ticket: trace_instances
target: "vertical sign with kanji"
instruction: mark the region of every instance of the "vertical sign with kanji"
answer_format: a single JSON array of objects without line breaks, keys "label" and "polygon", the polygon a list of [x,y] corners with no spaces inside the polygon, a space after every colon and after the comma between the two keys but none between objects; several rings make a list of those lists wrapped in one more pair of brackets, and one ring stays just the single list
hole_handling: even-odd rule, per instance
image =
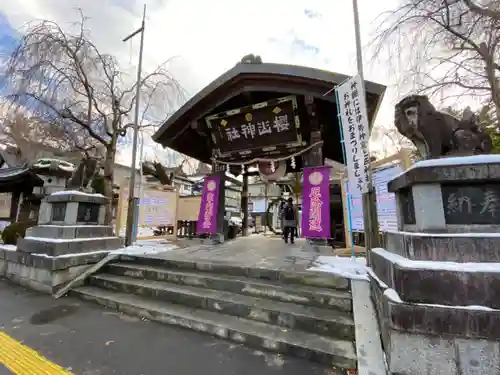
[{"label": "vertical sign with kanji", "polygon": [[304,180],[302,196],[302,206],[301,227],[303,235],[307,238],[331,238],[330,198],[329,182],[330,170],[330,166],[323,166],[325,167],[304,168]]},{"label": "vertical sign with kanji", "polygon": [[197,233],[201,234],[204,233],[213,234],[217,233],[218,226],[217,223],[220,199],[219,193],[221,182],[220,175],[214,174],[205,178],[197,224]]},{"label": "vertical sign with kanji", "polygon": [[369,129],[366,104],[361,77],[357,75],[344,82],[336,88],[340,121],[341,121],[349,183],[349,194],[354,195],[368,192],[369,176],[370,160],[368,144],[369,138]]}]

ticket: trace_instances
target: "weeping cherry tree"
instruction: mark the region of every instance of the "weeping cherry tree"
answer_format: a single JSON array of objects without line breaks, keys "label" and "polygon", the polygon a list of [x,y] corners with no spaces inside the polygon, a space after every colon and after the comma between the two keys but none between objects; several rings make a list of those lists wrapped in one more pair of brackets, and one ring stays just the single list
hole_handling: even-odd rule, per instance
[{"label": "weeping cherry tree", "polygon": [[[63,134],[66,142],[70,141],[72,147],[88,155],[99,158],[104,171],[104,190],[107,197],[112,198],[113,168],[117,148],[133,127],[132,121],[136,97],[136,84],[133,77],[123,72],[116,58],[111,55],[100,52],[92,40],[85,26],[86,18],[80,13],[81,18],[75,25],[74,32],[67,32],[58,24],[47,20],[37,21],[28,25],[27,29],[19,45],[12,54],[7,64],[6,81],[7,99],[14,110],[21,109],[44,120],[45,126],[53,127]],[[176,80],[168,71],[166,62],[149,74],[144,75],[140,83],[141,91],[141,127],[154,127],[160,124],[177,108],[185,101],[185,93]],[[107,223],[111,220],[111,207],[109,204],[106,216]]]}]

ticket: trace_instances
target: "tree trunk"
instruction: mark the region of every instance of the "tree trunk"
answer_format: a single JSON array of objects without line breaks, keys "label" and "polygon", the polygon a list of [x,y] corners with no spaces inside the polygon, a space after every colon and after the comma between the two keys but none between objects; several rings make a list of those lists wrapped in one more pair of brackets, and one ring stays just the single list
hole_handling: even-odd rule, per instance
[{"label": "tree trunk", "polygon": [[497,129],[500,129],[500,91],[498,85],[498,81],[496,77],[495,72],[492,66],[488,64],[487,67],[488,79],[491,85],[492,101],[495,107],[496,119]]},{"label": "tree trunk", "polygon": [[105,216],[105,225],[111,225],[113,217],[112,216],[113,190],[113,173],[114,163],[116,151],[116,139],[114,136],[110,145],[106,149],[104,165],[104,188],[105,196],[109,198],[109,202],[106,207]]},{"label": "tree trunk", "polygon": [[483,58],[485,62],[485,69],[487,74],[487,78],[491,88],[492,101],[495,106],[495,111],[497,119],[497,129],[500,129],[500,92],[499,83],[496,76],[495,63],[494,55],[490,51],[484,41],[480,46],[480,53]]}]

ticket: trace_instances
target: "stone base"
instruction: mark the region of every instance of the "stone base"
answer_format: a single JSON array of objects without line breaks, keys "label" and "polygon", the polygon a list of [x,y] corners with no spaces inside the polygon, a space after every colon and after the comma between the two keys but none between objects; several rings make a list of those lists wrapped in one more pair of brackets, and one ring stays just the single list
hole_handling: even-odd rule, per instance
[{"label": "stone base", "polygon": [[387,291],[387,286],[372,273],[370,282],[372,291],[372,295],[378,314],[378,318],[390,373],[394,375],[411,374],[438,374],[445,375],[468,374],[479,374],[492,375],[500,373],[500,311],[480,309],[450,307],[435,305],[411,304],[396,300]]},{"label": "stone base", "polygon": [[412,260],[442,261],[457,262],[461,263],[470,262],[481,262],[500,263],[500,235],[496,233],[427,233],[401,232],[388,232],[386,235],[386,245],[388,251]]},{"label": "stone base", "polygon": [[92,238],[113,237],[113,227],[104,225],[71,225],[67,226],[59,225],[37,225],[26,230],[26,237],[38,237],[47,238],[64,239],[87,238]]},{"label": "stone base", "polygon": [[88,238],[68,239],[43,238],[37,237],[26,237],[18,240],[17,249],[20,252],[29,253],[44,254],[55,257],[63,255],[83,253],[106,250],[115,250],[124,247],[124,239],[117,237]]},{"label": "stone base", "polygon": [[16,251],[9,251],[0,249],[0,277],[4,277],[14,282],[34,290],[45,293],[52,294],[93,265],[103,259],[109,252],[105,252],[90,254],[69,256],[54,258],[41,255],[36,255],[23,253]]},{"label": "stone base", "polygon": [[441,264],[434,262],[412,261],[382,249],[374,249],[371,254],[371,265],[374,272],[388,287],[395,290],[403,301],[409,302],[459,306],[479,305],[500,310],[500,272],[491,263],[479,264],[468,263],[467,267],[457,268],[452,265]]}]

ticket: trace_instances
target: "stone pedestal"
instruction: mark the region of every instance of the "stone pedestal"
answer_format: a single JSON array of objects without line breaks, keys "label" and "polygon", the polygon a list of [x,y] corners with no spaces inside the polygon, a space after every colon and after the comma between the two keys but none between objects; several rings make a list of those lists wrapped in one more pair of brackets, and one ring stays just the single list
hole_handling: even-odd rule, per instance
[{"label": "stone pedestal", "polygon": [[17,246],[19,252],[43,254],[55,257],[68,254],[74,254],[117,249],[123,247],[123,239],[113,236],[113,227],[104,225],[105,215],[105,206],[109,199],[99,194],[90,194],[77,191],[59,191],[48,196],[42,201],[39,214],[38,225],[27,230],[25,238],[19,240]]},{"label": "stone pedestal", "polygon": [[483,156],[448,158],[420,162],[388,184],[388,190],[395,193],[398,207],[398,232],[387,233],[387,249],[374,249],[371,258],[371,283],[387,357],[391,374],[500,374],[500,204],[500,155]]}]

